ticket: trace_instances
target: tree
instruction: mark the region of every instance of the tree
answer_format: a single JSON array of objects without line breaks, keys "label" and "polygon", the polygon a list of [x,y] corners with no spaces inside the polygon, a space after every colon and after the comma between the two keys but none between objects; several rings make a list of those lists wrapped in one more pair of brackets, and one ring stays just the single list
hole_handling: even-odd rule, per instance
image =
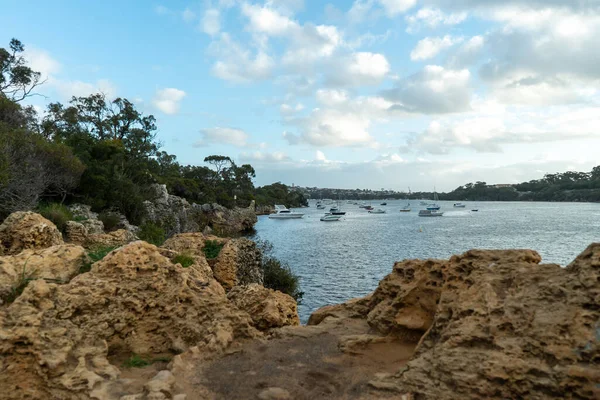
[{"label": "tree", "polygon": [[18,40],[14,38],[10,42],[9,49],[0,48],[0,97],[5,97],[15,102],[21,101],[30,95],[34,88],[43,83],[41,80],[41,73],[34,71],[26,65],[26,61],[22,54],[24,51],[24,45]]}]

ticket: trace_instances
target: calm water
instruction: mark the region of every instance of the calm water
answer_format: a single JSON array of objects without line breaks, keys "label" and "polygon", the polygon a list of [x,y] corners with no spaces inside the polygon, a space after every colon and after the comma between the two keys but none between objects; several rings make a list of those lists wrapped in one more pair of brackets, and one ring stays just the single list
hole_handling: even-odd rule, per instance
[{"label": "calm water", "polygon": [[[313,311],[324,305],[337,303],[370,293],[377,285],[380,279],[390,272],[395,261],[410,258],[444,258],[474,248],[494,249],[527,248],[538,250],[544,261],[566,265],[591,242],[600,240],[600,204],[582,203],[466,202],[467,209],[455,209],[452,202],[438,202],[445,213],[443,217],[429,218],[418,217],[419,201],[411,201],[412,213],[399,213],[400,209],[407,201],[387,201],[386,214],[370,214],[354,205],[343,203],[341,208],[348,213],[339,222],[320,222],[324,210],[317,210],[313,201],[310,208],[300,209],[306,214],[301,220],[274,220],[262,215],[256,225],[256,237],[270,241],[274,246],[274,255],[289,264],[294,272],[300,276],[304,298],[298,309],[303,323]],[[478,208],[480,212],[471,212],[470,208]],[[372,202],[374,208],[381,202]]]}]

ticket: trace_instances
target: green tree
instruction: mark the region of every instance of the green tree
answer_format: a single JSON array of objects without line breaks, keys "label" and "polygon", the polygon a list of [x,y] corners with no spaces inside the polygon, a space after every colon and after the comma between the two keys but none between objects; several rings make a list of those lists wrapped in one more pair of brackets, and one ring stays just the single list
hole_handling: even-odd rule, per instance
[{"label": "green tree", "polygon": [[30,95],[35,88],[42,83],[41,78],[41,73],[33,71],[27,64],[26,60],[23,56],[24,46],[19,40],[13,38],[9,44],[9,48],[0,48],[0,97],[5,97],[15,102],[21,101]]}]

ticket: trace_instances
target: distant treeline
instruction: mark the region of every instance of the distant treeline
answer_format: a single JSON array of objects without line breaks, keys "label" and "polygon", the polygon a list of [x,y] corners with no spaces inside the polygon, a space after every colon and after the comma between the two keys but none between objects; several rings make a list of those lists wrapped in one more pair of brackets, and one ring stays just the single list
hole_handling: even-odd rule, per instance
[{"label": "distant treeline", "polygon": [[174,155],[160,150],[161,145],[156,136],[157,127],[154,116],[144,114],[125,98],[108,99],[102,94],[95,94],[85,97],[73,97],[68,104],[50,103],[44,115],[39,116],[32,107],[23,107],[20,102],[33,94],[36,87],[43,83],[40,73],[32,70],[23,57],[24,45],[14,38],[8,48],[0,48],[0,219],[13,211],[34,209],[41,203],[62,203],[79,202],[91,205],[95,211],[110,209],[122,212],[135,224],[143,219],[143,201],[148,199],[150,183],[166,184],[170,193],[197,203],[216,202],[227,207],[248,206],[253,199],[260,205],[286,204],[293,207],[307,203],[302,194],[280,183],[258,188],[254,188],[255,169],[249,164],[238,165],[229,157],[218,155],[207,155],[203,160],[206,165],[184,165],[179,163]]},{"label": "distant treeline", "polygon": [[[596,166],[589,172],[580,172],[568,171],[564,173],[547,174],[541,179],[510,185],[489,185],[485,182],[480,181],[466,184],[446,193],[437,193],[440,200],[463,201],[562,201],[585,202],[600,202],[600,166]],[[434,199],[434,192],[395,192],[383,191],[335,189],[323,189],[312,188],[303,190],[310,198],[351,199],[357,200],[380,199]]]}]

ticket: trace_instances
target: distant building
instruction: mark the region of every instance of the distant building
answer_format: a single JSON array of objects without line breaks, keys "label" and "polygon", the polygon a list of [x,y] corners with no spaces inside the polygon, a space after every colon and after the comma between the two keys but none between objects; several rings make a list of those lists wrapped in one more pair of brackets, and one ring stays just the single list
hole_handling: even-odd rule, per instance
[{"label": "distant building", "polygon": [[503,188],[512,187],[515,185],[511,184],[496,184],[492,185],[493,187],[498,188]]}]

